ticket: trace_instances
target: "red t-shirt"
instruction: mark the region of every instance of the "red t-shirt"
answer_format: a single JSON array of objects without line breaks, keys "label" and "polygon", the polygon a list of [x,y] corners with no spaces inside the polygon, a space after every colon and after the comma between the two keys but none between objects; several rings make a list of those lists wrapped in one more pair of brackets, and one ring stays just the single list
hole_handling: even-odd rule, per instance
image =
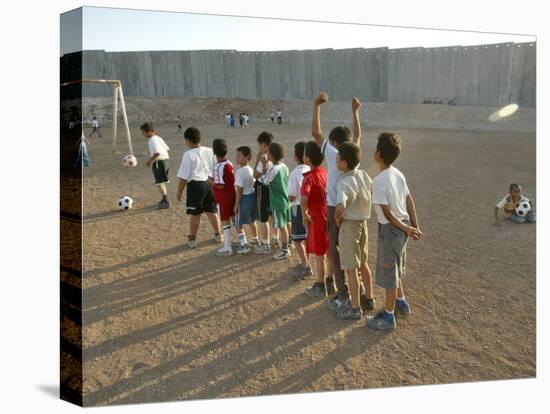
[{"label": "red t-shirt", "polygon": [[235,176],[233,167],[230,161],[226,160],[219,161],[214,165],[213,176],[213,187],[214,195],[218,204],[234,204],[235,198]]},{"label": "red t-shirt", "polygon": [[301,196],[304,196],[308,198],[307,205],[309,213],[312,218],[318,217],[327,218],[327,213],[326,190],[327,173],[324,168],[319,166],[312,169],[310,171],[303,174],[304,177],[300,191]]}]

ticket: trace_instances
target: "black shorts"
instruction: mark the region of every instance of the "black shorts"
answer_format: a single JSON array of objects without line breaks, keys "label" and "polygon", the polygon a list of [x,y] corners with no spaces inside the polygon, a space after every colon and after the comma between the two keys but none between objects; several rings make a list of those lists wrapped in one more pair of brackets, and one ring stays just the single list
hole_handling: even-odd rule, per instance
[{"label": "black shorts", "polygon": [[269,222],[269,217],[271,213],[269,206],[270,205],[269,198],[269,187],[263,184],[256,180],[255,185],[256,196],[257,210],[257,216],[260,222],[265,223]]},{"label": "black shorts", "polygon": [[159,185],[160,184],[169,182],[169,177],[168,175],[169,171],[169,167],[168,160],[157,160],[152,163],[152,170],[155,180],[155,184]]},{"label": "black shorts", "polygon": [[217,213],[217,205],[210,185],[205,181],[191,181],[187,183],[186,213],[192,215],[199,215],[203,213]]}]

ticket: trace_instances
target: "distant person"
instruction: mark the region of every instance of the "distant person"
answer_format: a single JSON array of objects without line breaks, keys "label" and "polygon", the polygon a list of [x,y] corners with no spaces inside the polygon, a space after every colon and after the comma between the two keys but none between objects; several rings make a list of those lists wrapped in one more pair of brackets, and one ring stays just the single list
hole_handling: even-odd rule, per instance
[{"label": "distant person", "polygon": [[183,134],[183,129],[181,124],[178,124],[177,127],[177,131],[175,131],[179,134]]},{"label": "distant person", "polygon": [[379,135],[374,158],[380,168],[380,172],[373,180],[373,187],[372,199],[378,222],[378,232],[376,270],[376,284],[381,288],[385,289],[385,308],[375,316],[367,316],[367,327],[371,329],[382,330],[396,329],[395,314],[408,315],[412,312],[410,306],[405,297],[403,286],[403,279],[405,275],[406,248],[409,237],[417,241],[422,235],[417,219],[415,204],[410,192],[404,175],[392,165],[399,155],[401,150],[400,139],[396,134],[384,132]]},{"label": "distant person", "polygon": [[277,121],[279,125],[282,124],[282,113],[281,109],[278,109],[277,112]]},{"label": "distant person", "polygon": [[226,125],[229,129],[231,126],[231,117],[230,113],[226,113],[225,117],[226,121]]},{"label": "distant person", "polygon": [[[517,223],[523,223],[527,222],[532,223],[536,222],[536,214],[533,208],[532,202],[526,197],[521,194],[521,186],[515,182],[509,185],[509,192],[496,206],[494,211],[496,224],[500,226],[499,215],[499,211],[503,209],[505,218],[509,219]],[[530,209],[525,216],[521,216],[516,213],[516,207],[521,203],[528,203],[530,208]]]},{"label": "distant person", "polygon": [[235,127],[235,118],[234,114],[231,113],[230,116],[230,126],[233,130]]},{"label": "distant person", "polygon": [[249,117],[248,113],[244,113],[243,115],[244,127],[247,128],[248,128],[249,124]]},{"label": "distant person", "polygon": [[169,183],[169,147],[161,137],[156,134],[154,127],[152,123],[145,123],[140,128],[143,135],[147,140],[150,156],[146,163],[147,167],[151,167],[154,178],[155,185],[157,185],[162,196],[162,198],[158,204],[158,209],[163,209],[170,208],[171,204],[168,198],[166,185]]},{"label": "distant person", "polygon": [[98,122],[95,116],[94,116],[92,120],[92,133],[91,131],[90,137],[95,133],[97,132],[100,138],[102,136],[100,132],[100,127]]},{"label": "distant person", "polygon": [[275,115],[274,111],[271,111],[270,116],[270,120],[271,118],[272,123],[274,123]]},{"label": "distant person", "polygon": [[243,125],[244,119],[243,113],[239,113],[239,120],[240,126],[242,129]]}]

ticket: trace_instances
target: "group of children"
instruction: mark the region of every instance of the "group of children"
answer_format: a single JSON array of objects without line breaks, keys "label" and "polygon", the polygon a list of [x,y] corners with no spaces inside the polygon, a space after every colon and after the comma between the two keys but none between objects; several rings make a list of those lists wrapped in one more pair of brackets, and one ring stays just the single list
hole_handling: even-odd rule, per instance
[{"label": "group of children", "polygon": [[[277,261],[290,257],[292,247],[298,254],[300,262],[293,276],[298,281],[312,274],[316,277],[315,283],[304,292],[311,297],[331,297],[328,304],[339,319],[361,319],[364,311],[373,311],[375,306],[373,295],[371,272],[368,265],[368,221],[373,204],[378,222],[378,250],[375,275],[377,284],[385,290],[385,307],[379,314],[367,317],[367,325],[374,329],[392,329],[396,327],[395,315],[407,315],[412,311],[404,295],[402,280],[405,272],[405,252],[408,239],[418,240],[422,234],[418,224],[414,203],[403,174],[392,165],[400,153],[400,138],[392,133],[382,133],[378,138],[374,158],[381,171],[373,180],[359,165],[361,159],[359,111],[361,104],[357,98],[352,100],[353,132],[343,126],[334,127],[326,140],[320,128],[320,108],[329,98],[323,91],[314,101],[312,131],[313,141],[295,143],[294,158],[297,164],[291,174],[283,161],[285,148],[268,132],[263,132],[257,137],[258,151],[253,163],[252,148],[240,145],[236,150],[237,171],[227,157],[228,149],[225,139],[215,139],[211,148],[201,146],[201,132],[193,126],[184,131],[185,142],[189,149],[184,153],[178,173],[177,198],[180,202],[186,188],[186,211],[190,218],[187,247],[196,248],[201,215],[205,213],[214,232],[214,241],[224,244],[215,251],[216,256],[231,256],[235,245],[237,254],[271,254],[273,247],[279,247],[273,256]],[[168,147],[155,133],[151,123],[140,127],[148,140],[151,157],[146,164],[152,166],[156,184],[160,187],[163,198],[159,204],[160,208],[170,207],[165,188],[168,178]],[[237,239],[231,239],[232,225],[237,229]],[[321,166],[326,158],[327,170]],[[251,237],[246,236],[245,227]]]},{"label": "group of children", "polygon": [[[238,119],[239,121],[240,127],[243,128],[243,127],[248,128],[249,126],[250,117],[248,113],[239,113]],[[225,116],[226,122],[226,126],[234,129],[236,125],[236,119],[233,113],[232,113],[227,112]]]}]

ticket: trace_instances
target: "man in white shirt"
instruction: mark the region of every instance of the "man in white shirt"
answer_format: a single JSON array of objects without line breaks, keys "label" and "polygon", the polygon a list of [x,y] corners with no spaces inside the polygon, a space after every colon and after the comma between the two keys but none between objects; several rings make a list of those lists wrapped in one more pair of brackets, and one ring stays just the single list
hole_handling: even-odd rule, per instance
[{"label": "man in white shirt", "polygon": [[279,125],[282,124],[282,113],[281,109],[278,109],[277,112],[277,121]]},{"label": "man in white shirt", "polygon": [[[336,284],[337,294],[329,300],[329,307],[334,310],[345,304],[349,303],[349,293],[345,278],[345,274],[340,265],[340,257],[338,247],[338,227],[335,220],[335,208],[337,204],[337,182],[341,174],[337,165],[338,148],[341,143],[350,141],[351,132],[346,126],[337,126],[330,131],[328,139],[325,139],[321,131],[320,118],[320,109],[321,105],[327,102],[330,96],[325,92],[321,92],[319,96],[314,100],[314,106],[312,122],[312,135],[317,143],[321,148],[327,163],[327,195],[328,217],[329,248],[328,257],[330,268],[333,273]],[[359,111],[361,104],[357,98],[352,99],[353,137],[352,142],[360,146],[361,132],[359,116]],[[331,279],[327,278],[327,292],[329,295],[334,293],[334,286]],[[361,298],[365,297],[362,293]]]},{"label": "man in white shirt", "polygon": [[150,156],[146,163],[147,167],[152,167],[152,170],[155,182],[158,187],[161,194],[162,198],[158,204],[158,209],[163,209],[170,208],[171,204],[168,199],[166,183],[167,185],[169,182],[169,153],[168,155],[169,148],[162,138],[156,134],[154,127],[152,123],[145,123],[140,128],[143,135],[147,140]]},{"label": "man in white shirt", "polygon": [[205,213],[214,231],[214,240],[219,243],[223,242],[220,233],[220,223],[217,211],[217,207],[210,183],[213,176],[213,167],[216,160],[213,152],[211,148],[201,146],[201,135],[199,130],[194,127],[188,127],[184,133],[184,137],[189,150],[184,153],[177,176],[179,180],[177,195],[177,200],[182,201],[183,190],[187,187],[186,200],[186,213],[190,216],[189,227],[189,232],[187,246],[194,249],[197,245],[196,236],[198,231],[201,215]]}]

